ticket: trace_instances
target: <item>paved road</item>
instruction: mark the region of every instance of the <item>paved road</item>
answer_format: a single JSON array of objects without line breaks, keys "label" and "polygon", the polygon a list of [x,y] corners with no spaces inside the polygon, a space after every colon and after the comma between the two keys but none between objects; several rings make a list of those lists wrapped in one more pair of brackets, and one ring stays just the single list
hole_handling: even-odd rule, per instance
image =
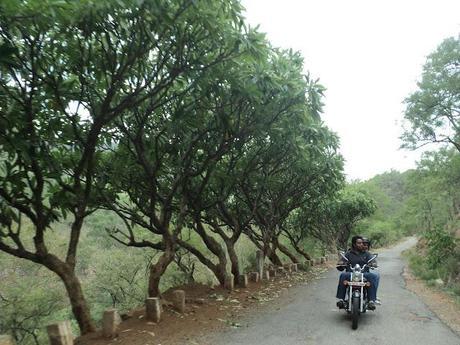
[{"label": "paved road", "polygon": [[351,321],[344,311],[339,311],[335,306],[335,293],[338,275],[335,270],[329,271],[319,280],[292,289],[284,299],[283,307],[265,311],[240,322],[246,327],[229,330],[206,339],[202,343],[217,345],[237,345],[242,344],[263,345],[337,345],[353,343],[371,345],[460,345],[460,338],[437,318],[416,295],[405,289],[405,283],[401,275],[403,268],[403,262],[400,255],[403,250],[414,245],[416,240],[412,238],[392,248],[379,253],[381,280],[379,295],[383,303],[375,312],[369,312],[360,317],[358,331],[351,330]]}]

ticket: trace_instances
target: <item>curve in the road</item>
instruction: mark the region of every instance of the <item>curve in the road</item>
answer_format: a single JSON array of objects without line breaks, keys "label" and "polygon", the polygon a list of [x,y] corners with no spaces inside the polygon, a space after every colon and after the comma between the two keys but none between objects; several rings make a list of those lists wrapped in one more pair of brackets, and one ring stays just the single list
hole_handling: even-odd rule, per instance
[{"label": "curve in the road", "polygon": [[262,313],[249,317],[243,322],[247,327],[229,330],[203,339],[200,344],[227,345],[238,345],[242,344],[259,345],[333,345],[347,344],[386,345],[460,345],[460,338],[449,328],[442,323],[428,308],[419,297],[406,289],[402,274],[404,263],[400,253],[415,244],[415,238],[411,238],[404,242],[379,254],[379,261],[381,280],[379,295],[383,304],[374,312],[369,312],[360,317],[358,330],[351,330],[351,321],[344,311],[338,310],[335,306],[335,294],[338,276],[338,272],[334,270],[329,271],[316,281],[293,288],[285,298],[283,307],[273,310],[267,309]]}]

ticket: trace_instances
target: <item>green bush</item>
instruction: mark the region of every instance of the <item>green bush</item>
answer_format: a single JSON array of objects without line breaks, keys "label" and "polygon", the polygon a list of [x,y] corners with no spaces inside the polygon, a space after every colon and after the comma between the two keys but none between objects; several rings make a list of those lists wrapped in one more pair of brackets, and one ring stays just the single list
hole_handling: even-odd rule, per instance
[{"label": "green bush", "polygon": [[455,244],[454,237],[444,229],[440,227],[435,227],[425,232],[424,237],[427,241],[428,247],[427,263],[431,269],[435,269],[439,268],[443,264],[445,264],[450,255],[452,255],[455,248]]},{"label": "green bush", "polygon": [[45,344],[47,340],[45,326],[50,323],[70,318],[70,311],[62,284],[57,278],[45,269],[27,261],[8,256],[0,252],[1,289],[0,294],[0,334],[12,333],[18,344]]}]

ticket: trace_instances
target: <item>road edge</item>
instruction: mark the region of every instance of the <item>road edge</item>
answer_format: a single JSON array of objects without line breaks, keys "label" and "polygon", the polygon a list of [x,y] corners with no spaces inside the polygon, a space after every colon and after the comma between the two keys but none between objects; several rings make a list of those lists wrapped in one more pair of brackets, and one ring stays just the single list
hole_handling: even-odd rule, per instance
[{"label": "road edge", "polygon": [[453,297],[444,292],[429,286],[422,280],[416,277],[412,272],[406,259],[404,259],[405,265],[402,274],[405,284],[405,288],[418,296],[429,309],[453,332],[460,337],[460,307]]}]

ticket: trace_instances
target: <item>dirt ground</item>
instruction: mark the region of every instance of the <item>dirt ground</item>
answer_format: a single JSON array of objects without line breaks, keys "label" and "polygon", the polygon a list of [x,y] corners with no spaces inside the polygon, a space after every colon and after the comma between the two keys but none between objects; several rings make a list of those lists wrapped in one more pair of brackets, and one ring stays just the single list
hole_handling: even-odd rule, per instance
[{"label": "dirt ground", "polygon": [[433,312],[446,324],[455,332],[460,336],[460,306],[453,297],[444,292],[432,287],[427,286],[425,282],[415,277],[408,267],[406,267],[403,274],[406,284],[406,288],[419,296],[428,307]]},{"label": "dirt ground", "polygon": [[319,275],[329,268],[331,264],[315,265],[309,272],[297,272],[282,274],[267,281],[256,283],[249,283],[248,288],[236,288],[232,293],[219,287],[211,287],[197,284],[177,287],[175,289],[185,290],[186,296],[186,310],[184,314],[177,313],[168,301],[172,291],[167,291],[164,296],[162,319],[158,324],[146,320],[144,316],[145,312],[144,308],[137,309],[129,313],[129,318],[121,323],[118,337],[111,339],[104,338],[101,331],[76,339],[76,345],[199,345],[193,339],[198,338],[202,335],[229,327],[237,328],[242,326],[238,322],[239,318],[244,315],[257,312],[258,308],[269,303],[276,303],[277,298],[286,293],[290,287],[316,279]]}]

